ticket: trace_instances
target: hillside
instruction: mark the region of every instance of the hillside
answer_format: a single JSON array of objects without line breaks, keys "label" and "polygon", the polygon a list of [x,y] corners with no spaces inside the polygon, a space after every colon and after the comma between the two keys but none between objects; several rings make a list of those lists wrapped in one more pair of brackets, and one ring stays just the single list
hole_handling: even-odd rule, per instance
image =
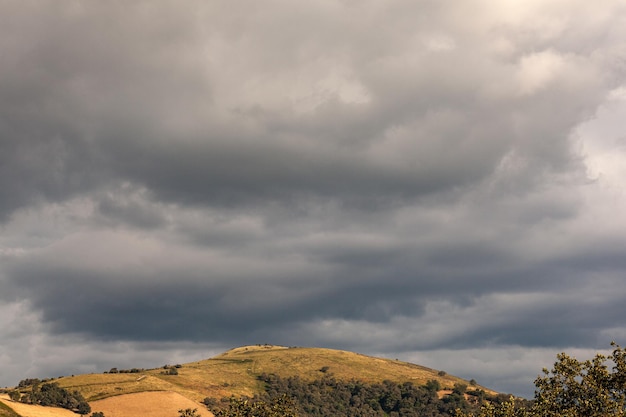
[{"label": "hillside", "polygon": [[[437,380],[442,388],[451,388],[457,383],[470,385],[468,381],[427,367],[395,360],[377,358],[351,352],[321,348],[288,347],[268,345],[256,345],[236,348],[212,358],[170,367],[119,373],[86,374],[60,378],[53,380],[62,387],[72,391],[77,390],[93,405],[102,400],[127,394],[152,392],[170,395],[174,393],[191,401],[200,409],[205,407],[199,402],[208,397],[218,400],[232,396],[251,396],[264,392],[264,383],[258,378],[264,374],[272,374],[285,378],[295,376],[311,381],[330,375],[341,381],[359,380],[368,383],[379,383],[388,380],[399,383],[411,382],[415,385],[422,385],[431,380]],[[495,392],[478,386],[470,386],[469,390],[481,388],[490,393]],[[167,375],[171,370],[175,370],[178,375]]]},{"label": "hillside", "polygon": [[263,385],[257,378],[262,374],[274,374],[284,377],[297,375],[302,378],[311,380],[320,378],[324,374],[323,369],[341,381],[354,379],[366,382],[380,382],[387,380],[398,382],[412,382],[417,385],[423,385],[429,380],[438,380],[442,387],[451,387],[456,383],[464,383],[469,385],[469,381],[422,366],[395,360],[377,358],[346,351],[321,348],[289,347],[266,345],[256,345],[235,348],[213,358],[185,364],[177,369],[178,375],[166,375],[163,368],[145,370],[140,373],[90,374],[61,378],[56,381],[63,387],[79,391],[90,401],[127,393],[150,391],[172,391],[199,402],[207,397],[217,398],[246,395],[250,396],[263,391]]}]

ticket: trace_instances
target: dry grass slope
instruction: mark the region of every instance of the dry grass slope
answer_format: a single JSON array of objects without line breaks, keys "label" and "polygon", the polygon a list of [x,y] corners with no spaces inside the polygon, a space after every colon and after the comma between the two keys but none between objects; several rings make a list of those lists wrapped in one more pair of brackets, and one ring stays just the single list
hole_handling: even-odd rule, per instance
[{"label": "dry grass slope", "polygon": [[455,383],[469,383],[452,375],[439,375],[439,371],[418,365],[395,360],[376,358],[351,352],[320,348],[290,348],[279,346],[263,345],[261,346],[247,346],[233,349],[213,358],[187,364],[179,370],[181,378],[175,380],[182,387],[200,392],[205,396],[217,398],[233,395],[246,395],[250,396],[263,390],[263,386],[256,378],[263,373],[276,374],[282,377],[295,376],[310,380],[318,379],[325,374],[320,370],[324,368],[337,379],[346,380],[356,379],[367,382],[380,382],[390,380],[400,383],[410,381],[417,385],[421,385],[432,379],[439,381],[442,387],[453,387]]},{"label": "dry grass slope", "polygon": [[0,396],[0,417],[22,417],[11,408],[2,401],[9,401],[8,396]]}]

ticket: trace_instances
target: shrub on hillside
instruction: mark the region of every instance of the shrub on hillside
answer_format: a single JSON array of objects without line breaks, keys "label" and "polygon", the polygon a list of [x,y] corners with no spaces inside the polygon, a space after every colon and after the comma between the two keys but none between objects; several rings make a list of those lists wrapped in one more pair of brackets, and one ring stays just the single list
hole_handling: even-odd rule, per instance
[{"label": "shrub on hillside", "polygon": [[209,397],[205,397],[203,401],[202,401],[205,406],[210,410],[218,405],[218,400],[214,398]]},{"label": "shrub on hillside", "polygon": [[15,390],[11,390],[8,394],[10,399],[13,401],[19,401],[21,397],[21,395],[19,391]]},{"label": "shrub on hillside", "polygon": [[162,372],[161,373],[165,375],[178,375],[178,371],[177,368],[173,367],[169,367],[168,369]]}]

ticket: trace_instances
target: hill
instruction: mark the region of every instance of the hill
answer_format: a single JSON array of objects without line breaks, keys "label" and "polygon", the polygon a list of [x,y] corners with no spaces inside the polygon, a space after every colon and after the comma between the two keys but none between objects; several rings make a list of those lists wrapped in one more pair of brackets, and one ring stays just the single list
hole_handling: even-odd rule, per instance
[{"label": "hill", "polygon": [[[253,396],[264,392],[265,384],[260,377],[264,375],[275,375],[281,378],[297,377],[306,381],[313,381],[329,375],[340,381],[358,380],[367,383],[381,383],[386,380],[401,384],[407,382],[422,386],[430,380],[436,380],[443,389],[450,389],[456,384],[467,384],[470,390],[480,388],[491,394],[495,392],[441,371],[402,361],[378,358],[345,351],[321,348],[289,347],[269,345],[256,345],[235,348],[209,359],[173,366],[168,365],[148,370],[133,369],[133,370],[80,375],[60,378],[53,380],[67,390],[80,392],[90,403],[95,411],[99,411],[94,405],[105,399],[139,393],[153,392],[158,395],[176,395],[189,400],[200,409],[205,409],[201,402],[207,397],[218,401],[223,398],[233,396]],[[155,396],[152,401],[158,401]]]},{"label": "hill", "polygon": [[[405,382],[412,382],[417,385],[423,385],[429,380],[437,380],[442,387],[452,388],[456,382],[470,385],[468,381],[427,367],[400,361],[373,357],[351,352],[324,348],[288,347],[269,345],[255,345],[235,348],[213,358],[185,364],[176,369],[177,375],[167,375],[168,369],[158,368],[143,371],[139,373],[112,373],[77,375],[56,380],[63,388],[80,391],[88,401],[92,401],[122,394],[149,391],[173,391],[193,400],[200,401],[207,397],[219,399],[232,396],[251,396],[263,392],[264,384],[258,379],[261,374],[275,374],[282,377],[297,376],[309,380],[318,379],[326,373],[330,373],[339,380],[360,380],[367,383],[389,380],[400,383]],[[475,387],[484,389],[488,392],[494,392],[483,387]]]}]

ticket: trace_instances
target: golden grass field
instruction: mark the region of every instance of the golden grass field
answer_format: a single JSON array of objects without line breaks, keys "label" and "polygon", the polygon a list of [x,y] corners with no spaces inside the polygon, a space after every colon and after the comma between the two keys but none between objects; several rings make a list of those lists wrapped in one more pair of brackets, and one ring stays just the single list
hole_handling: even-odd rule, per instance
[{"label": "golden grass field", "polygon": [[0,398],[0,417],[19,417],[19,415],[12,409],[5,404],[2,400],[2,398]]},{"label": "golden grass field", "polygon": [[143,392],[141,393],[128,394],[91,402],[92,412],[102,411],[106,417],[176,417],[179,415],[178,410],[190,408],[197,409],[199,414],[203,417],[211,417],[214,415],[207,410],[205,406],[197,403],[175,392]]},{"label": "golden grass field", "polygon": [[[159,409],[168,410],[162,417],[176,417],[178,408],[195,408],[210,415],[200,402],[207,397],[219,400],[225,397],[252,396],[263,391],[263,383],[257,378],[264,373],[278,375],[282,377],[296,376],[308,380],[318,379],[326,374],[340,380],[358,380],[371,383],[389,380],[400,383],[407,382],[422,385],[431,380],[437,380],[443,388],[451,389],[455,383],[470,384],[463,379],[422,366],[396,360],[377,358],[351,352],[320,348],[287,347],[268,345],[256,345],[235,348],[213,358],[184,364],[178,369],[178,375],[166,375],[163,368],[144,370],[140,373],[88,374],[54,379],[60,386],[72,391],[77,389],[90,403],[94,411],[104,411],[106,417],[133,417],[140,414],[160,417]],[[28,409],[28,415],[13,409],[23,417],[76,417],[76,414],[36,415],[36,409]],[[469,389],[480,388],[490,393],[496,393],[480,385]],[[186,401],[191,405],[174,405],[170,407],[165,404],[181,404]],[[36,407],[13,403],[21,407]],[[109,408],[99,410],[96,406]],[[161,404],[149,410],[155,404]]]}]

